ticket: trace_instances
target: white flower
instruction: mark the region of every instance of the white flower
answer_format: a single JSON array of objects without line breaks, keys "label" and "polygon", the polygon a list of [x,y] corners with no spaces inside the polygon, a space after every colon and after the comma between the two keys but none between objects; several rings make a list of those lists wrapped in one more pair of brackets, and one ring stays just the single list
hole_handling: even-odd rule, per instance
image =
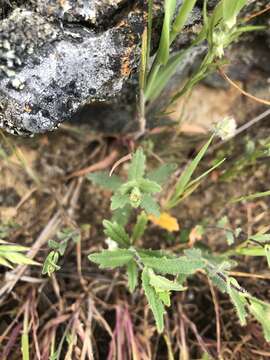
[{"label": "white flower", "polygon": [[214,129],[215,134],[221,138],[222,140],[226,140],[232,138],[235,134],[237,126],[235,119],[232,117],[226,116],[228,117],[226,117],[217,123]]},{"label": "white flower", "polygon": [[221,31],[217,31],[213,33],[213,40],[215,55],[220,58],[222,58],[224,55],[224,47],[226,47],[227,36],[225,32]]},{"label": "white flower", "polygon": [[114,250],[118,248],[118,244],[113,240],[109,238],[108,237],[105,241],[106,245],[107,243],[108,249],[109,250]]}]

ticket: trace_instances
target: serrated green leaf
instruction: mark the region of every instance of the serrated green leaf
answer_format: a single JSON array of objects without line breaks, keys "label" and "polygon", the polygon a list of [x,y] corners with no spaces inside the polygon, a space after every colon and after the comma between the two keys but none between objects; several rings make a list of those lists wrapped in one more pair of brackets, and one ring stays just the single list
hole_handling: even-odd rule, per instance
[{"label": "serrated green leaf", "polygon": [[100,268],[113,268],[125,265],[132,260],[133,256],[133,254],[130,250],[124,249],[118,249],[116,250],[105,250],[101,251],[103,252],[90,254],[88,257],[89,260],[97,264],[99,264]]},{"label": "serrated green leaf", "polygon": [[159,298],[165,306],[169,307],[171,305],[170,296],[170,292],[168,291],[161,291],[157,292],[157,294]]},{"label": "serrated green leaf", "polygon": [[181,274],[191,274],[200,269],[205,268],[205,262],[202,260],[191,260],[184,256],[177,258],[170,259],[165,257],[159,258],[150,257],[146,256],[141,256],[142,261],[144,265],[149,267],[161,273],[166,274],[170,274],[174,275]]},{"label": "serrated green leaf", "polygon": [[152,310],[155,320],[157,327],[158,332],[160,333],[163,331],[164,327],[164,306],[161,300],[158,296],[154,289],[150,284],[149,273],[148,275],[148,270],[149,269],[145,268],[144,269],[141,276],[142,280],[142,285],[147,299],[151,310]]},{"label": "serrated green leaf", "polygon": [[126,206],[129,202],[129,196],[125,194],[115,193],[111,198],[111,210],[115,210],[120,209]]},{"label": "serrated green leaf", "polygon": [[133,243],[140,239],[143,235],[145,231],[148,220],[148,218],[145,212],[141,212],[139,216],[137,217],[137,221],[134,227],[132,235],[132,241]]},{"label": "serrated green leaf", "polygon": [[202,254],[201,250],[196,248],[191,248],[193,249],[188,249],[184,250],[184,254],[189,258],[192,260],[201,260],[202,258]]},{"label": "serrated green leaf", "polygon": [[219,275],[208,270],[207,272],[209,277],[215,286],[223,293],[227,292],[227,282],[222,279]]},{"label": "serrated green leaf", "polygon": [[44,275],[48,274],[49,278],[56,270],[57,272],[60,268],[60,266],[58,266],[59,255],[58,251],[51,251],[47,256],[44,262],[44,264],[42,270],[42,274]]},{"label": "serrated green leaf", "polygon": [[143,176],[145,172],[145,164],[146,158],[143,152],[143,150],[142,148],[138,148],[137,150],[132,157],[132,158],[128,171],[128,179],[131,180],[140,180]]},{"label": "serrated green leaf", "polygon": [[147,178],[150,180],[154,181],[160,185],[164,185],[167,180],[173,173],[176,170],[177,166],[176,164],[164,164],[162,165],[156,169],[155,169],[147,174]]},{"label": "serrated green leaf", "polygon": [[147,193],[156,193],[161,191],[162,189],[160,185],[154,181],[147,179],[141,179],[140,181],[139,179],[138,185],[141,191]]},{"label": "serrated green leaf", "polygon": [[129,194],[134,187],[137,187],[137,180],[130,180],[121,185],[121,187],[119,189],[119,193],[124,194]]},{"label": "serrated green leaf", "polygon": [[140,205],[149,215],[154,215],[158,217],[160,215],[159,206],[155,200],[148,194],[144,194]]},{"label": "serrated green leaf", "polygon": [[48,241],[48,246],[49,248],[54,250],[58,250],[59,246],[59,243],[51,239]]},{"label": "serrated green leaf", "polygon": [[126,232],[123,226],[115,222],[111,222],[107,220],[104,220],[103,223],[104,229],[104,233],[112,240],[118,243],[120,246],[125,247],[129,246],[130,245],[130,241],[129,236]]},{"label": "serrated green leaf", "polygon": [[126,225],[128,221],[131,214],[131,210],[132,210],[131,206],[128,204],[122,208],[117,209],[113,212],[112,221],[112,222],[116,222],[121,225],[124,226]]},{"label": "serrated green leaf", "polygon": [[157,292],[162,291],[183,291],[187,289],[180,284],[176,282],[170,280],[162,276],[158,275],[156,275],[150,268],[149,270],[149,274],[150,282],[151,286],[153,286]]},{"label": "serrated green leaf", "polygon": [[133,260],[131,260],[127,265],[128,284],[130,290],[132,293],[135,289],[137,285],[138,281],[138,268],[136,262]]},{"label": "serrated green leaf", "polygon": [[227,284],[227,291],[236,309],[240,322],[242,326],[246,325],[246,319],[247,315],[248,315],[246,310],[247,302],[246,298],[240,293],[231,286],[232,285],[239,287],[239,286],[238,282],[234,279],[233,278],[229,278]]},{"label": "serrated green leaf", "polygon": [[160,258],[164,257],[164,256],[169,258],[170,256],[170,255],[161,250],[144,249],[139,249],[141,250],[137,250],[138,254],[141,256],[153,257]]},{"label": "serrated green leaf", "polygon": [[98,185],[102,187],[113,191],[117,191],[121,185],[122,184],[122,180],[117,176],[113,175],[111,176],[110,177],[108,173],[104,172],[100,171],[102,172],[95,172],[88,175],[87,174],[87,179]]},{"label": "serrated green leaf", "polygon": [[253,298],[249,298],[251,305],[249,305],[249,309],[250,311],[257,320],[262,326],[264,334],[266,341],[270,341],[270,305],[266,303],[252,297]]}]

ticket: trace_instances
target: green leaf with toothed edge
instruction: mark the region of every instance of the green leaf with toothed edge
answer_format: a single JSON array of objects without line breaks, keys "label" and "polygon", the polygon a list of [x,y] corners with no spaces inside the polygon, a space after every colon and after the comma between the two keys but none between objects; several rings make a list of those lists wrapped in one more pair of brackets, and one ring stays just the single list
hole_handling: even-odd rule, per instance
[{"label": "green leaf with toothed edge", "polygon": [[111,198],[111,210],[115,210],[124,208],[129,202],[129,196],[125,194],[115,193]]},{"label": "green leaf with toothed edge", "polygon": [[104,229],[104,233],[112,240],[116,242],[121,246],[123,247],[127,247],[130,245],[130,241],[129,236],[126,232],[123,226],[115,222],[107,221],[109,220],[104,220],[103,223]]},{"label": "green leaf with toothed edge", "polygon": [[162,165],[156,169],[153,170],[147,174],[147,179],[154,181],[160,185],[164,185],[167,180],[173,173],[176,170],[177,166],[176,164],[164,164]]},{"label": "green leaf with toothed edge", "polygon": [[251,312],[256,319],[262,326],[264,334],[266,341],[270,341],[270,305],[253,297],[249,297],[250,304],[249,307],[250,312]]},{"label": "green leaf with toothed edge", "polygon": [[89,260],[99,265],[100,268],[113,268],[122,266],[127,264],[131,261],[133,257],[133,253],[129,250],[125,249],[118,249],[116,250],[105,250],[101,251],[103,252],[90,254],[88,257]]},{"label": "green leaf with toothed edge", "polygon": [[143,194],[142,200],[140,205],[147,213],[148,214],[154,215],[158,217],[160,215],[159,206],[157,202],[148,194]]},{"label": "green leaf with toothed edge", "polygon": [[131,180],[140,180],[143,176],[145,172],[145,164],[146,158],[143,152],[142,148],[138,148],[136,152],[133,154],[132,158],[128,171],[128,179]]},{"label": "green leaf with toothed edge", "polygon": [[145,231],[148,220],[148,218],[144,211],[137,217],[137,221],[134,227],[132,235],[132,240],[133,244],[135,242],[142,237]]},{"label": "green leaf with toothed edge", "polygon": [[167,257],[157,258],[145,256],[141,256],[141,259],[145,266],[147,266],[158,272],[165,274],[169,274],[176,275],[180,273],[185,274],[191,274],[205,267],[205,262],[202,260],[191,260],[184,256],[177,258],[165,258]]},{"label": "green leaf with toothed edge", "polygon": [[142,280],[142,285],[147,299],[151,310],[152,310],[155,320],[157,327],[158,332],[160,333],[163,331],[164,327],[164,313],[165,311],[164,306],[162,301],[159,297],[155,290],[150,284],[150,280],[148,270],[145,266],[141,276]]},{"label": "green leaf with toothed edge", "polygon": [[246,310],[247,302],[246,297],[241,293],[234,289],[232,285],[239,287],[239,286],[238,282],[234,279],[232,278],[228,278],[227,287],[227,291],[231,299],[231,300],[235,307],[240,321],[240,323],[242,326],[246,325],[246,319],[247,315],[248,315]]},{"label": "green leaf with toothed edge", "polygon": [[161,191],[162,189],[160,185],[154,181],[147,179],[142,179],[138,181],[138,186],[142,192],[149,193],[156,193]]},{"label": "green leaf with toothed edge", "polygon": [[108,189],[113,191],[117,191],[122,184],[122,180],[117,176],[115,175],[109,176],[109,174],[105,172],[99,171],[101,172],[95,172],[88,175],[87,176],[86,178],[91,181],[95,184],[100,186],[106,189]]},{"label": "green leaf with toothed edge", "polygon": [[183,291],[187,289],[180,284],[174,281],[172,281],[162,276],[158,275],[157,275],[152,271],[154,270],[149,269],[149,272],[150,284],[156,289],[157,293],[159,291]]},{"label": "green leaf with toothed edge", "polygon": [[133,260],[131,260],[127,265],[128,284],[129,286],[130,292],[133,292],[135,289],[137,285],[138,281],[138,267],[135,261]]}]

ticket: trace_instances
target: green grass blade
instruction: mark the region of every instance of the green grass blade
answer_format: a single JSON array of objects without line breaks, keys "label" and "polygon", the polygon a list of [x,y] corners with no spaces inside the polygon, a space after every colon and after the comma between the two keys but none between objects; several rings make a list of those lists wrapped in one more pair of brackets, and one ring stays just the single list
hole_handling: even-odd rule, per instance
[{"label": "green grass blade", "polygon": [[154,100],[158,97],[167,84],[169,80],[176,71],[179,64],[183,59],[186,54],[188,49],[184,51],[182,51],[172,56],[168,62],[164,67],[160,68],[160,67],[155,70],[156,74],[153,73],[151,79],[149,79],[145,93],[145,99],[153,101]]},{"label": "green grass blade", "polygon": [[248,0],[223,0],[222,3],[223,16],[224,22],[228,24],[229,27],[231,27],[235,24],[237,15],[238,15],[242,8],[246,5],[247,1]]},{"label": "green grass blade", "polygon": [[151,42],[152,32],[153,14],[153,0],[148,0],[148,4],[147,23],[147,43],[146,62],[146,68],[148,69],[149,62],[151,49]]},{"label": "green grass blade", "polygon": [[191,186],[198,182],[199,182],[210,173],[221,165],[226,159],[227,158],[224,158],[221,160],[216,164],[199,176],[195,179],[190,182],[188,186],[190,187]]},{"label": "green grass blade", "polygon": [[173,24],[172,29],[170,36],[170,44],[171,44],[179,33],[180,33],[184,26],[196,2],[196,0],[184,0],[183,4],[181,6],[177,16]]},{"label": "green grass blade", "polygon": [[259,192],[254,194],[243,196],[242,197],[231,200],[231,202],[236,203],[234,202],[247,201],[263,197],[270,196],[270,190],[267,191],[263,192]]},{"label": "green grass blade", "polygon": [[182,195],[189,184],[191,178],[194,172],[205,154],[213,139],[214,135],[212,135],[208,141],[202,148],[196,156],[183,172],[180,177],[176,184],[174,193],[173,194],[169,200],[166,206],[167,208],[171,208],[173,204],[177,204],[180,199],[181,195]]},{"label": "green grass blade", "polygon": [[175,11],[176,4],[176,0],[164,0],[164,15],[162,31],[161,36],[157,57],[159,63],[165,65],[168,61],[169,57],[170,41],[170,31],[172,18]]},{"label": "green grass blade", "polygon": [[245,248],[240,248],[235,251],[237,254],[249,256],[265,256],[265,251],[263,247],[249,247]]},{"label": "green grass blade", "polygon": [[23,330],[23,331],[21,339],[22,360],[30,360],[29,347],[28,325],[28,305],[24,315]]}]

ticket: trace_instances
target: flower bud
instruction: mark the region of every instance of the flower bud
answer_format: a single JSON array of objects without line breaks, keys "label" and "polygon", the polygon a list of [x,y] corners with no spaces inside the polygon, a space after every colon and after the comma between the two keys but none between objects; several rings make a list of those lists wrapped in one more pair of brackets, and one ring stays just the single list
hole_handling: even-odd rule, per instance
[{"label": "flower bud", "polygon": [[222,140],[226,140],[229,139],[234,136],[236,131],[237,125],[235,119],[232,117],[226,116],[228,117],[226,117],[217,123],[214,129],[215,134],[221,138]]}]

